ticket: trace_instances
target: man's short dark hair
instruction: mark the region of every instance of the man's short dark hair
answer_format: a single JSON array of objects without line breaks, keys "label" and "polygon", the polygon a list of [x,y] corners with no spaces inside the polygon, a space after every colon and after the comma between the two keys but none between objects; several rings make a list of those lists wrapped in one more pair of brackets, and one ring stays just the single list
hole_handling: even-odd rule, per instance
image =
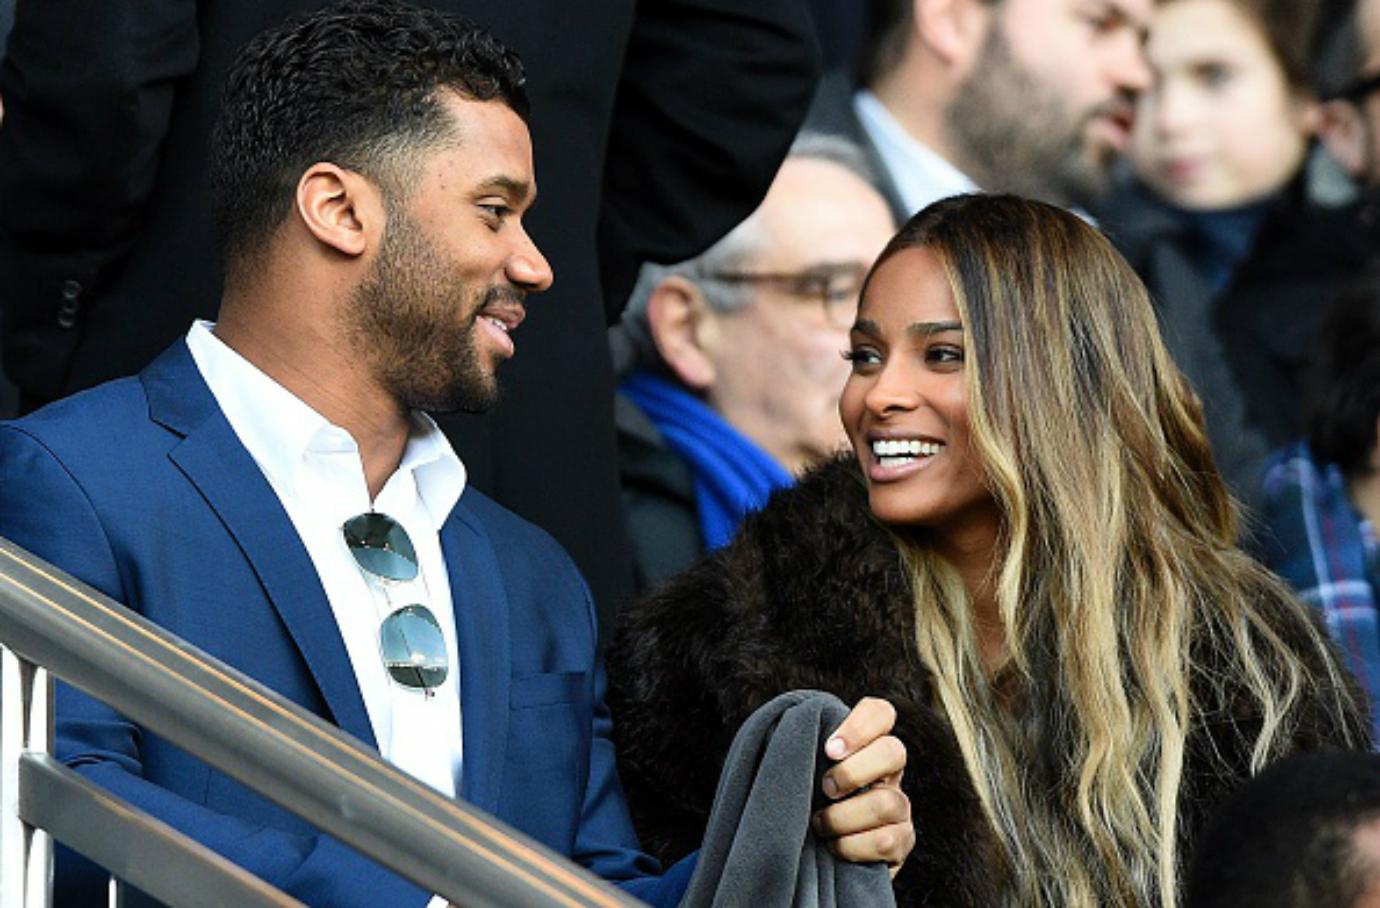
[{"label": "man's short dark hair", "polygon": [[860,59],[858,76],[860,84],[870,87],[898,65],[904,53],[908,35],[913,19],[913,0],[872,0],[868,4],[868,25]]},{"label": "man's short dark hair", "polygon": [[[867,26],[859,59],[857,78],[860,85],[871,88],[899,65],[905,53],[914,21],[914,0],[867,0]],[[998,7],[1005,0],[979,0],[984,6]]]},{"label": "man's short dark hair", "polygon": [[1356,849],[1355,834],[1363,826],[1380,820],[1380,755],[1357,752],[1298,753],[1270,768],[1232,797],[1217,814],[1195,849],[1187,879],[1186,908],[1346,908],[1375,883],[1376,868]]},{"label": "man's short dark hair", "polygon": [[1371,262],[1356,281],[1347,288],[1328,317],[1320,339],[1310,387],[1307,422],[1309,444],[1315,459],[1322,463],[1335,463],[1348,478],[1370,473],[1370,460],[1377,443],[1377,419],[1380,415],[1380,258]]},{"label": "man's short dark hair", "polygon": [[231,269],[258,250],[289,214],[300,175],[315,162],[328,161],[371,178],[392,198],[401,197],[416,153],[452,135],[453,125],[440,100],[446,89],[472,100],[500,100],[526,120],[528,107],[522,66],[517,56],[487,32],[462,18],[392,0],[350,0],[293,18],[256,36],[242,49],[228,72],[212,146],[211,179],[222,252]]}]

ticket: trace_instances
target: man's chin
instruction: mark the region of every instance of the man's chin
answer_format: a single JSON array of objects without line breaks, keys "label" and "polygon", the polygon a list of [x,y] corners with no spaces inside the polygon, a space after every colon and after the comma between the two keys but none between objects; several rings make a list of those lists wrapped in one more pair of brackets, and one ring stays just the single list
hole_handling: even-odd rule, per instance
[{"label": "man's chin", "polygon": [[481,379],[475,376],[467,376],[449,387],[426,390],[418,389],[403,399],[409,408],[437,414],[466,413],[471,414],[481,414],[489,412],[498,404],[501,398],[500,388],[494,376],[490,374]]}]

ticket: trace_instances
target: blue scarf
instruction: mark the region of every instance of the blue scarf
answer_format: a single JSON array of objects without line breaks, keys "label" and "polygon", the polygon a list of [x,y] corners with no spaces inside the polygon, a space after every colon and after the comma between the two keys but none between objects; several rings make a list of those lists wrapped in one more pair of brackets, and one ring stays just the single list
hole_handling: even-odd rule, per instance
[{"label": "blue scarf", "polygon": [[777,462],[696,397],[665,380],[641,371],[626,378],[620,387],[653,421],[669,447],[689,464],[693,475],[701,534],[707,551],[712,551],[729,542],[744,516],[750,511],[762,508],[773,490],[794,484],[791,475]]}]

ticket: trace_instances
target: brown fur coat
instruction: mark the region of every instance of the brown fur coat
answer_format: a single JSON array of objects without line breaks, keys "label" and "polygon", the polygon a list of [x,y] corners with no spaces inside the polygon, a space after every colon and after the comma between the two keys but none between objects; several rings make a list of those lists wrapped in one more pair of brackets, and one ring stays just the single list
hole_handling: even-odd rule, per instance
[{"label": "brown fur coat", "polygon": [[[997,847],[947,721],[934,706],[929,670],[920,662],[913,641],[913,599],[895,547],[868,513],[866,490],[851,457],[828,464],[775,496],[765,510],[748,518],[734,541],[625,613],[609,656],[610,694],[621,777],[644,847],[664,860],[680,857],[699,846],[722,762],[738,726],[755,709],[782,691],[800,688],[828,689],[850,704],[865,695],[888,698],[898,711],[896,731],[909,751],[903,786],[911,801],[918,842],[896,882],[899,905],[991,905],[1003,902]],[[1182,795],[1184,849],[1212,806],[1245,777],[1250,721],[1213,721],[1207,714],[1191,739]],[[1306,707],[1293,739],[1301,750],[1327,746],[1347,736],[1322,709]],[[1278,628],[1287,637],[1300,639],[1301,610],[1285,602]],[[1204,748],[1220,749],[1233,771],[1210,770]],[[1365,716],[1358,706],[1350,731],[1365,738]],[[1229,716],[1234,711],[1225,704],[1210,715]]]}]

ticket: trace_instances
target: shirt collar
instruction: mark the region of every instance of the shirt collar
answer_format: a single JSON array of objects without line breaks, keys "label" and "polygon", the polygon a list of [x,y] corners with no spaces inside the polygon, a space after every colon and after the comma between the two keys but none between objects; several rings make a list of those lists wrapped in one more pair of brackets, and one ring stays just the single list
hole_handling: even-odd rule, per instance
[{"label": "shirt collar", "polygon": [[980,191],[980,187],[950,162],[916,140],[892,115],[875,95],[863,88],[853,98],[854,109],[863,127],[870,137],[893,180],[901,199],[909,211],[916,212],[937,200],[949,196]]},{"label": "shirt collar", "polygon": [[[304,470],[310,469],[308,454],[351,454],[358,459],[358,446],[346,430],[332,423],[213,334],[213,323],[197,320],[189,330],[186,340],[195,364],[239,438],[272,485],[285,497],[296,493]],[[466,469],[433,419],[421,411],[413,412],[412,428],[397,471],[413,475],[418,495],[439,529],[462,494],[467,481]]]}]

